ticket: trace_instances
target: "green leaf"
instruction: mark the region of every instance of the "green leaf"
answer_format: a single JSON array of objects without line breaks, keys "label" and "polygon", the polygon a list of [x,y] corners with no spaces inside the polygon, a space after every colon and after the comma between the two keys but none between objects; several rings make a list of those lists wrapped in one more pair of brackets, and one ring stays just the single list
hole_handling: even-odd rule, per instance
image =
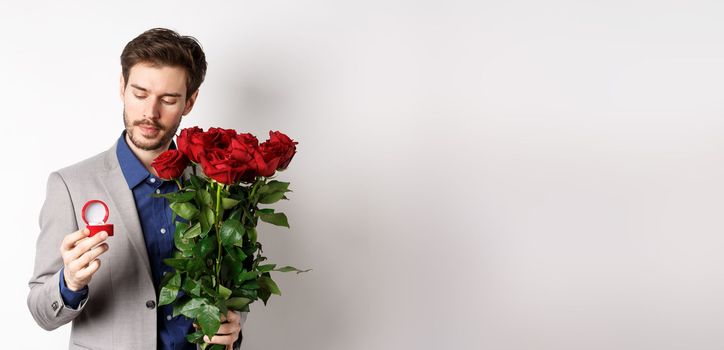
[{"label": "green leaf", "polygon": [[169,282],[173,276],[174,278],[175,272],[173,271],[169,273],[163,273],[161,280],[160,286],[162,287],[169,283]]},{"label": "green leaf", "polygon": [[206,218],[210,224],[211,225],[213,226],[215,222],[215,216],[214,211],[210,208],[205,208],[203,212],[205,214]]},{"label": "green leaf", "polygon": [[[239,296],[244,297],[248,299],[254,300],[258,299],[258,297],[257,290],[252,290],[242,289],[238,288],[240,289],[236,289],[232,295],[233,296]],[[240,311],[242,310],[238,310],[236,311]]]},{"label": "green leaf", "polygon": [[185,232],[188,228],[189,227],[188,223],[187,223],[180,221],[176,221],[175,224],[175,232],[181,233]]},{"label": "green leaf", "polygon": [[203,339],[204,334],[200,331],[196,331],[192,333],[191,333],[186,336],[187,341],[191,343],[196,343]]},{"label": "green leaf", "polygon": [[193,274],[194,276],[198,276],[199,274],[207,272],[207,268],[205,264],[205,259],[202,257],[195,257],[189,261],[186,268],[187,268],[188,272]]},{"label": "green leaf", "polygon": [[237,276],[237,277],[235,281],[238,285],[246,281],[255,279],[259,276],[258,272],[254,271],[246,271],[241,273]]},{"label": "green leaf", "polygon": [[267,185],[274,191],[276,191],[289,192],[288,188],[290,184],[289,182],[282,182],[277,180],[273,180],[267,183]]},{"label": "green leaf", "polygon": [[176,248],[181,254],[182,257],[188,257],[192,254],[194,245],[193,241],[187,240],[183,238],[179,235],[174,235],[174,244]]},{"label": "green leaf", "polygon": [[258,291],[258,295],[260,299],[264,302],[264,305],[267,305],[268,299],[270,298],[271,294],[269,290],[265,289],[259,289]]},{"label": "green leaf", "polygon": [[166,197],[172,202],[187,202],[193,199],[195,195],[195,191],[177,191],[179,192],[174,192],[167,194],[170,196]]},{"label": "green leaf", "polygon": [[267,264],[265,265],[261,265],[257,267],[257,270],[260,272],[267,272],[273,270],[276,266],[276,264]]},{"label": "green leaf", "polygon": [[227,299],[231,296],[232,291],[224,286],[223,285],[219,285],[219,295],[222,299],[226,300]]},{"label": "green leaf", "polygon": [[260,215],[259,213],[259,218],[263,221],[277,226],[281,226],[289,228],[289,226],[286,215],[283,213],[279,213],[267,214],[261,213]]},{"label": "green leaf", "polygon": [[248,298],[240,297],[232,297],[225,301],[225,304],[228,308],[239,311],[241,309],[245,306],[249,304],[252,300]]},{"label": "green leaf", "polygon": [[243,268],[243,259],[239,259],[239,256],[237,250],[241,250],[237,247],[224,247],[225,253],[223,257],[221,266],[222,270],[221,273],[223,280],[229,280],[234,281],[238,275],[242,272]]},{"label": "green leaf", "polygon": [[187,220],[192,220],[198,215],[199,211],[194,205],[188,202],[183,202],[181,203],[172,203],[169,205],[172,210],[180,216]]},{"label": "green leaf", "polygon": [[210,338],[216,334],[220,326],[220,312],[219,308],[213,305],[204,304],[197,313],[196,319],[197,319],[200,326],[201,326],[202,332]]},{"label": "green leaf", "polygon": [[201,235],[206,236],[213,226],[215,222],[214,219],[215,219],[214,214],[212,209],[208,207],[204,207],[202,210],[202,215],[199,216],[199,220],[201,225]]},{"label": "green leaf", "polygon": [[257,215],[266,214],[272,214],[274,213],[274,209],[272,208],[262,208],[257,210]]},{"label": "green leaf", "polygon": [[254,290],[258,289],[260,288],[260,284],[258,283],[257,279],[253,279],[251,280],[246,282],[242,285],[240,287],[241,289]]},{"label": "green leaf", "polygon": [[159,301],[159,306],[167,305],[173,302],[178,294],[181,283],[181,276],[177,273],[173,273],[173,275],[165,286],[163,286],[160,292]]},{"label": "green leaf", "polygon": [[221,241],[224,246],[229,246],[234,245],[241,246],[244,232],[244,228],[242,224],[238,220],[232,219],[228,219],[222,223],[220,233]]},{"label": "green leaf", "polygon": [[290,266],[286,266],[276,269],[272,270],[274,271],[283,272],[289,272],[296,271],[297,274],[305,272],[311,271],[311,269],[304,270],[300,270],[294,267]]},{"label": "green leaf", "polygon": [[191,299],[188,295],[185,295],[180,298],[178,298],[176,302],[172,304],[173,306],[173,312],[172,316],[175,317],[181,315],[180,309]]},{"label": "green leaf", "polygon": [[183,238],[186,239],[190,239],[199,236],[201,233],[201,226],[199,222],[198,222],[192,226],[183,233]]},{"label": "green leaf", "polygon": [[264,204],[272,204],[277,202],[283,198],[284,196],[284,192],[274,192],[276,193],[272,193],[264,195],[259,199],[259,203]]},{"label": "green leaf", "polygon": [[248,255],[244,253],[244,251],[243,250],[239,248],[235,248],[234,251],[236,255],[236,258],[241,262],[242,262],[246,259]]},{"label": "green leaf", "polygon": [[207,236],[199,241],[195,246],[194,251],[197,257],[202,258],[209,254],[210,252],[214,251],[217,245],[216,237],[211,236]]},{"label": "green leaf", "polygon": [[174,233],[174,243],[177,249],[181,252],[183,256],[188,256],[191,254],[193,247],[193,241],[183,238],[183,233],[188,229],[188,225],[185,223],[180,221],[176,221],[176,227]]},{"label": "green leaf", "polygon": [[262,289],[266,289],[267,290],[272,294],[281,295],[281,291],[279,289],[277,285],[272,279],[271,277],[267,276],[262,276],[258,278],[259,285],[260,285]]},{"label": "green leaf", "polygon": [[[247,229],[247,234],[252,245],[254,245],[257,241],[257,232],[255,228],[249,228],[251,229]],[[249,255],[251,254],[246,254]]]},{"label": "green leaf", "polygon": [[190,278],[185,278],[182,289],[187,293],[195,297],[199,297],[201,292],[201,284],[200,282]]},{"label": "green leaf", "polygon": [[208,207],[211,208],[213,204],[213,200],[209,192],[204,189],[201,189],[196,192],[197,194],[197,199],[199,203]]},{"label": "green leaf", "polygon": [[191,174],[190,179],[190,181],[193,187],[196,188],[201,188],[203,187],[203,183],[207,182],[206,181],[199,177],[195,175]]},{"label": "green leaf", "polygon": [[168,258],[163,260],[165,264],[174,268],[178,271],[185,271],[187,268],[190,259],[186,258]]},{"label": "green leaf", "polygon": [[179,313],[187,317],[192,318],[196,318],[202,310],[202,307],[208,304],[204,298],[193,298],[184,303],[179,309]]},{"label": "green leaf", "polygon": [[238,200],[230,198],[222,198],[222,204],[223,209],[230,209],[234,207],[241,202]]},{"label": "green leaf", "polygon": [[227,220],[230,219],[232,219],[241,220],[242,212],[244,209],[240,207],[240,208],[235,209],[228,217]]},{"label": "green leaf", "polygon": [[261,187],[257,193],[260,195],[265,195],[265,194],[281,192],[282,193],[287,192],[289,184],[288,182],[281,182],[276,180],[272,180],[265,185]]}]

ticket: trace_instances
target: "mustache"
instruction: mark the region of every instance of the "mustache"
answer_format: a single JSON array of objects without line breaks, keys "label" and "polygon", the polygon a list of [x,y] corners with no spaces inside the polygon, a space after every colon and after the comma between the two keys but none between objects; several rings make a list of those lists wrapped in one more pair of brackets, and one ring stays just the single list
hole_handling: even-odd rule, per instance
[{"label": "mustache", "polygon": [[152,121],[144,120],[142,121],[138,121],[133,124],[135,126],[147,126],[156,128],[160,130],[164,130],[162,126],[159,124]]}]

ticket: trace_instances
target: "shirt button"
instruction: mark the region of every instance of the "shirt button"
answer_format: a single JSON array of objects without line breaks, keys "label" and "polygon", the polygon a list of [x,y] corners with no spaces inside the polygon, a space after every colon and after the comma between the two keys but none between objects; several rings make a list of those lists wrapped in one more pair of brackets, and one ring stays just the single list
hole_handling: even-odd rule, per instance
[{"label": "shirt button", "polygon": [[146,303],[146,307],[149,309],[154,309],[155,307],[155,301],[153,300],[148,300]]},{"label": "shirt button", "polygon": [[159,189],[157,189],[155,190],[156,194],[160,194],[161,192],[161,190]]},{"label": "shirt button", "polygon": [[166,229],[165,228],[161,228],[160,231],[163,235],[164,234],[166,233]]},{"label": "shirt button", "polygon": [[155,183],[156,179],[153,177],[151,177],[149,181],[152,183]]},{"label": "shirt button", "polygon": [[167,315],[166,318],[169,322],[172,318],[172,316],[171,315]]}]

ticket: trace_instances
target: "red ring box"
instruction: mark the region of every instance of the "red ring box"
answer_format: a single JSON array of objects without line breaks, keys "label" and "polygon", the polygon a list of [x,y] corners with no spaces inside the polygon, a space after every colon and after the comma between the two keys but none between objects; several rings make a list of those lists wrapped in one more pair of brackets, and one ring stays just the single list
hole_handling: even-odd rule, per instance
[{"label": "red ring box", "polygon": [[109,236],[113,236],[113,224],[108,224],[107,222],[109,215],[109,210],[107,205],[102,200],[90,200],[82,207],[82,218],[90,232],[89,238],[102,231],[106,231]]}]

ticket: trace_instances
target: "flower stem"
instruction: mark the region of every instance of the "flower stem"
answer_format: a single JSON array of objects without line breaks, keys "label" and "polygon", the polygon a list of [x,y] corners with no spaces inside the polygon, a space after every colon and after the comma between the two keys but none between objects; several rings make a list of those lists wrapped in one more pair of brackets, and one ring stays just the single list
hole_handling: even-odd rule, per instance
[{"label": "flower stem", "polygon": [[220,215],[220,208],[221,196],[222,184],[217,182],[216,208],[215,212],[216,224],[216,229],[218,248],[218,252],[216,262],[216,270],[215,268],[216,275],[217,291],[219,291],[221,283],[219,279],[220,277],[220,269],[221,253],[222,247],[220,233],[220,224],[221,220]]}]

